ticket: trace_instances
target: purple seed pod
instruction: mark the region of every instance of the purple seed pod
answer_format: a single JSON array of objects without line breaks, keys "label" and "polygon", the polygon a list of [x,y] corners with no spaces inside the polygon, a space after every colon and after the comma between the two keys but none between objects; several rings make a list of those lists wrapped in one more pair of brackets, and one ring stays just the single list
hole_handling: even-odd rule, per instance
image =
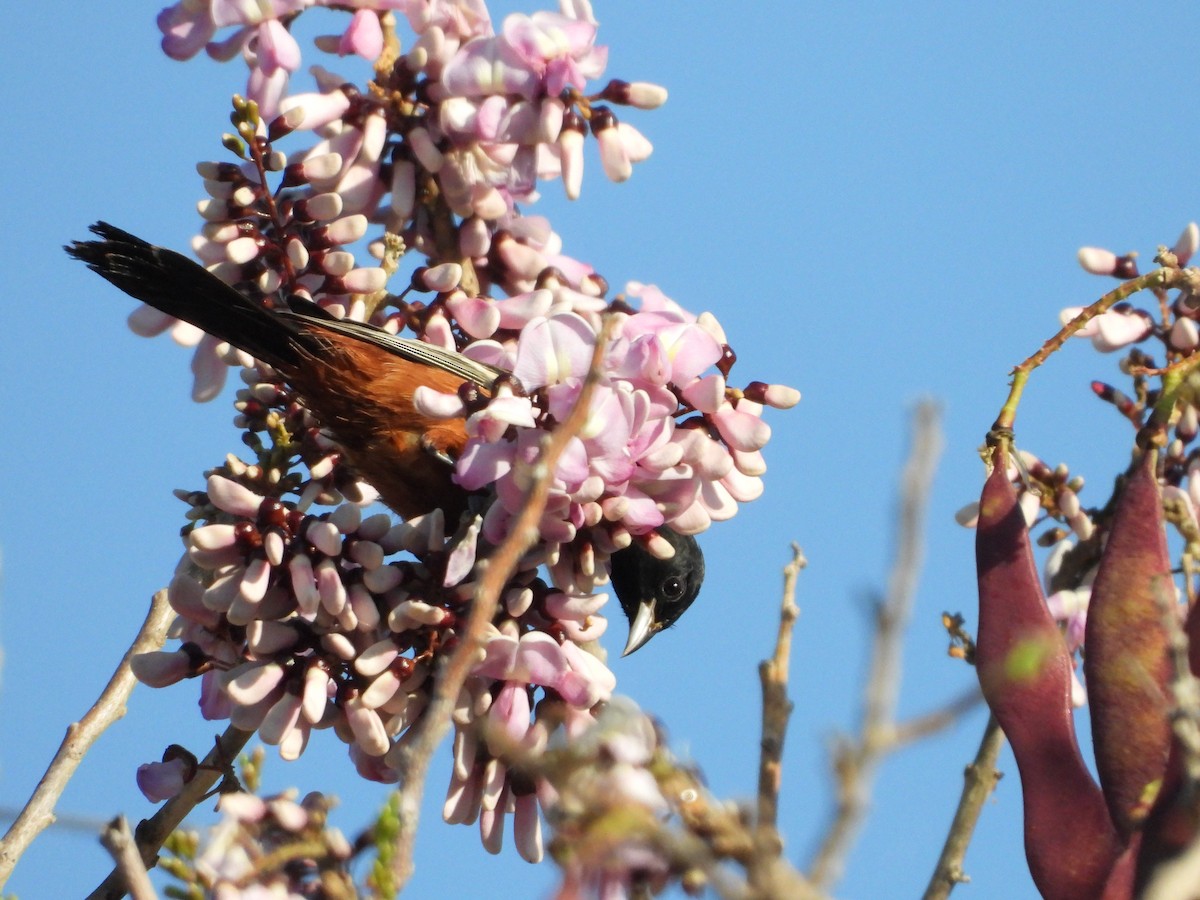
[{"label": "purple seed pod", "polygon": [[1082,897],[1126,897],[1131,895],[1132,865],[1109,814],[1103,794],[1087,770],[1076,741],[1071,706],[1071,656],[1045,604],[1025,521],[1017,502],[1017,494],[1006,473],[1007,449],[1003,444],[996,451],[993,468],[981,495],[976,547],[980,607],[975,662],[985,698],[1011,744],[1019,767],[1024,803],[1026,856],[1034,882],[1046,900],[1070,900]]},{"label": "purple seed pod", "polygon": [[1091,593],[1086,629],[1084,669],[1087,682],[1097,769],[1111,817],[1125,838],[1142,825],[1164,773],[1171,741],[1168,717],[1170,665],[1166,616],[1173,614],[1176,602],[1164,527],[1160,490],[1155,472],[1156,453],[1146,453],[1124,487]]}]

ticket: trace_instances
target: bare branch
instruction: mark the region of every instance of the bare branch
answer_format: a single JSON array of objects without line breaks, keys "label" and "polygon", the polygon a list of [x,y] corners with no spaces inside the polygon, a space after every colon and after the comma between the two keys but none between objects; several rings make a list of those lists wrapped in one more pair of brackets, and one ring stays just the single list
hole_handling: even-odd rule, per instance
[{"label": "bare branch", "polygon": [[100,841],[113,857],[132,900],[157,900],[157,894],[152,885],[127,820],[121,815],[110,822],[100,836]]},{"label": "bare branch", "polygon": [[79,721],[70,725],[64,739],[33,794],[0,843],[0,888],[5,884],[17,862],[38,834],[54,821],[54,807],[73,774],[92,745],[107,728],[125,714],[126,702],[136,683],[130,667],[130,660],[134,655],[159,649],[163,644],[167,629],[174,616],[165,590],[160,590],[152,599],[148,613],[137,635],[95,703]]},{"label": "bare branch", "polygon": [[968,880],[963,871],[963,861],[984,803],[992,792],[1001,776],[996,769],[997,759],[1005,737],[993,717],[989,717],[980,746],[972,763],[965,770],[963,791],[943,849],[924,895],[924,900],[944,900],[958,883]]},{"label": "bare branch", "polygon": [[800,610],[795,601],[796,582],[807,561],[798,545],[793,544],[793,560],[784,568],[784,585],[778,634],[774,655],[759,665],[763,704],[756,820],[753,827],[753,855],[747,863],[748,880],[755,896],[764,898],[783,897],[807,898],[820,896],[820,892],[789,864],[782,860],[783,841],[777,827],[778,805],[782,779],[782,759],[787,727],[793,707],[787,693],[792,635]]},{"label": "bare branch", "polygon": [[966,713],[983,703],[983,694],[977,685],[973,685],[960,695],[939,708],[896,724],[889,748],[897,749],[902,746],[930,736],[953,725]]},{"label": "bare branch", "polygon": [[787,725],[793,706],[787,695],[792,633],[800,612],[794,598],[797,578],[807,563],[800,546],[793,544],[793,559],[784,569],[784,586],[780,622],[775,652],[772,658],[761,663],[759,668],[763,699],[762,727],[757,804],[757,827],[761,835],[765,831],[774,831],[777,823],[778,800],[782,776],[781,760]]},{"label": "bare branch", "polygon": [[[233,762],[253,734],[230,726],[215,742],[214,746],[199,766],[196,774],[177,795],[168,800],[152,817],[139,823],[136,830],[136,837],[142,860],[146,867],[152,867],[156,861],[158,851],[166,839],[193,809],[208,796],[215,785],[227,775]],[[115,900],[125,895],[127,890],[119,866],[89,895],[88,900]]]},{"label": "bare branch", "polygon": [[538,538],[537,524],[545,508],[557,463],[569,443],[585,425],[592,395],[602,373],[603,355],[613,327],[613,320],[606,317],[596,343],[588,373],[571,413],[553,432],[543,446],[543,451],[531,469],[531,484],[526,504],[513,523],[507,538],[491,555],[476,586],[470,613],[459,644],[439,671],[432,698],[421,718],[413,727],[413,737],[400,761],[399,813],[400,825],[392,867],[397,891],[401,890],[414,871],[413,851],[421,803],[430,760],[449,729],[454,705],[471,670],[481,658],[486,628],[493,620],[503,588],[516,571],[521,559]]},{"label": "bare branch", "polygon": [[820,889],[826,889],[841,878],[850,848],[869,807],[875,771],[884,754],[896,746],[895,710],[902,673],[902,653],[904,630],[909,618],[924,553],[924,518],[933,477],[942,446],[939,411],[934,403],[925,400],[916,407],[912,419],[912,444],[902,478],[896,533],[897,547],[884,599],[875,610],[873,647],[865,688],[864,706],[857,738],[844,740],[835,753],[834,767],[838,783],[838,801],[832,820],[810,867],[810,880]]},{"label": "bare branch", "polygon": [[[80,832],[94,837],[99,835],[108,824],[108,820],[99,817],[68,813],[56,811],[54,820],[50,827],[57,831],[71,831]],[[0,820],[13,822],[21,812],[20,808],[0,806]]]}]

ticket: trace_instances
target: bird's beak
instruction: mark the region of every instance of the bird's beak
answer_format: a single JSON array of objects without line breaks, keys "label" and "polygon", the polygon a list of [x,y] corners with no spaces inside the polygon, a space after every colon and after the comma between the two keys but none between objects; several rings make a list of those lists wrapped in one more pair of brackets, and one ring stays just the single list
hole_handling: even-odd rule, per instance
[{"label": "bird's beak", "polygon": [[635,617],[631,621],[628,639],[622,655],[624,657],[629,655],[644,645],[659,629],[655,620],[655,600],[642,601],[638,606]]}]

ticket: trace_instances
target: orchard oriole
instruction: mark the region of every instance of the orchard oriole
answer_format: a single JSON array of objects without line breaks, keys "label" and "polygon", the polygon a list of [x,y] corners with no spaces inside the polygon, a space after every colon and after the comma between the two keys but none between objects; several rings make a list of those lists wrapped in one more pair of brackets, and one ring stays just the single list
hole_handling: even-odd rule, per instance
[{"label": "orchard oriole", "polygon": [[[175,318],[183,320],[276,368],[341,446],[350,464],[392,510],[409,519],[440,507],[451,521],[467,509],[468,493],[452,480],[453,463],[468,440],[464,420],[432,418],[419,412],[412,393],[421,385],[452,394],[466,382],[491,395],[499,379],[513,377],[507,372],[419,340],[404,338],[363,323],[335,318],[310,301],[292,300],[288,307],[270,308],[248,297],[187,257],[144,241],[102,221],[90,228],[101,240],[72,243],[66,251],[126,293]],[[704,576],[704,558],[695,539],[662,526],[656,530],[676,551],[669,560],[657,559],[638,541],[610,556],[612,585],[631,627],[624,655],[630,654],[676,620],[696,598]]]}]

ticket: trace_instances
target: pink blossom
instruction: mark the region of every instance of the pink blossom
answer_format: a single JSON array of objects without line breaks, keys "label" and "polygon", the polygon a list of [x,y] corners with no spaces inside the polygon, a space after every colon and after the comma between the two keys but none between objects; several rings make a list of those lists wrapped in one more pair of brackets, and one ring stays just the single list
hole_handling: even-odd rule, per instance
[{"label": "pink blossom", "polygon": [[513,373],[527,391],[548,385],[561,383],[570,378],[581,379],[587,372],[596,338],[595,332],[585,320],[575,314],[562,314],[531,322],[521,332]]},{"label": "pink blossom", "polygon": [[500,680],[548,687],[556,691],[568,704],[585,709],[609,694],[611,674],[597,659],[595,666],[587,665],[547,634],[534,631],[517,638],[498,636],[488,642],[486,658],[476,668],[475,673]]},{"label": "pink blossom", "polygon": [[532,99],[537,83],[536,74],[522,66],[522,62],[505,42],[495,36],[476,38],[466,43],[444,66],[441,73],[441,85],[450,96],[477,97],[492,94],[520,93]]},{"label": "pink blossom", "polygon": [[1187,266],[1198,248],[1200,248],[1200,227],[1194,222],[1188,222],[1171,250],[1175,254],[1178,265]]},{"label": "pink blossom", "polygon": [[197,653],[186,645],[175,651],[152,651],[134,656],[131,661],[131,669],[135,677],[143,683],[155,687],[163,687],[171,685],[196,674],[197,666]]},{"label": "pink blossom", "polygon": [[278,70],[295,71],[299,67],[301,56],[299,45],[289,31],[276,19],[267,19],[258,26],[256,49],[257,60],[264,74],[269,77]]},{"label": "pink blossom", "polygon": [[[1090,337],[1095,348],[1102,352],[1111,352],[1142,340],[1151,332],[1152,325],[1148,317],[1138,311],[1126,311],[1110,310],[1093,318],[1075,334],[1080,337]],[[1065,325],[1082,312],[1083,307],[1067,307],[1060,314],[1060,321]]]},{"label": "pink blossom", "polygon": [[336,50],[340,55],[356,54],[368,60],[375,60],[383,50],[383,35],[378,13],[369,9],[359,9],[354,15],[346,30],[341,37]]},{"label": "pink blossom", "polygon": [[1082,247],[1078,252],[1078,260],[1082,268],[1091,274],[1104,275],[1112,275],[1116,273],[1119,262],[1118,257],[1110,251],[1102,248],[1092,247]]},{"label": "pink blossom", "polygon": [[431,29],[436,29],[448,38],[458,41],[465,41],[474,37],[491,34],[491,20],[484,0],[406,0],[398,5],[407,15],[411,27],[419,34],[425,34]]},{"label": "pink blossom", "polygon": [[176,796],[195,775],[197,770],[197,760],[191,753],[176,745],[171,745],[164,753],[161,762],[146,763],[138,767],[136,777],[138,787],[142,794],[152,803],[158,803]]},{"label": "pink blossom", "polygon": [[211,39],[215,32],[216,27],[208,11],[201,4],[181,3],[165,8],[158,14],[157,25],[163,34],[162,47],[165,54],[175,60],[184,60],[190,58],[200,51]]}]

